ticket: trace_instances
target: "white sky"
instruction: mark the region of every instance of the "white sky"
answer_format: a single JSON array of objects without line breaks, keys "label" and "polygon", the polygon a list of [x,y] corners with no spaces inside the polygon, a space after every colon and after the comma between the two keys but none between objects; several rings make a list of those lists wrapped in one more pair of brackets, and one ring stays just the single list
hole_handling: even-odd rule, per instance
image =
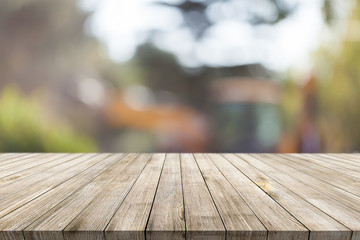
[{"label": "white sky", "polygon": [[[150,5],[157,0],[82,0],[82,8],[95,11],[89,23],[89,30],[96,36],[103,40],[109,49],[109,54],[112,59],[122,62],[130,59],[133,55],[137,45],[144,41],[148,30],[152,29],[162,31],[154,38],[156,46],[174,53],[182,64],[189,67],[202,65],[225,66],[259,62],[271,69],[281,71],[288,69],[289,67],[306,68],[311,66],[309,55],[311,51],[315,50],[320,42],[323,23],[321,12],[322,0],[292,0],[300,3],[296,12],[287,19],[273,26],[261,25],[254,27],[243,21],[236,21],[230,18],[222,20],[207,30],[205,36],[201,42],[195,42],[188,28],[181,28],[182,16],[177,10],[165,7]],[[216,19],[216,15],[211,15],[211,9],[209,14]]]}]

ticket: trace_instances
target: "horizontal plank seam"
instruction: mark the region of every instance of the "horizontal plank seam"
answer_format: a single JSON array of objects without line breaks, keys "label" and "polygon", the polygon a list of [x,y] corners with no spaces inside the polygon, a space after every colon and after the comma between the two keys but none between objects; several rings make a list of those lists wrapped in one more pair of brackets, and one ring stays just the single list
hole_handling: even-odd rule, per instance
[{"label": "horizontal plank seam", "polygon": [[[40,166],[44,164],[45,164],[49,163],[47,162],[25,169],[21,170],[21,171],[10,174],[0,178],[0,179],[11,176],[12,175],[18,174],[24,171],[26,171],[33,168]],[[38,174],[37,172],[33,174],[30,174],[27,176],[23,178],[19,178],[14,181],[10,182],[5,185],[0,186],[0,188],[2,188],[9,185],[10,184],[17,182],[34,175]],[[63,158],[68,156],[71,154],[66,154],[68,155],[60,156],[51,160],[51,161],[60,160],[58,159]],[[79,156],[71,158],[64,162],[64,163],[70,161],[71,161],[77,158],[84,156],[85,154]],[[46,168],[46,170],[57,167],[59,164],[58,165],[52,166],[48,168]]]},{"label": "horizontal plank seam", "polygon": [[[346,190],[342,188],[325,181],[316,177],[306,173],[300,170],[285,163],[283,163],[279,161],[280,163],[285,165],[288,167],[298,171],[301,171],[302,174],[305,174],[311,177],[313,177],[323,182],[328,185],[330,185],[336,188],[346,192],[357,197],[360,197],[360,195],[355,194]],[[319,191],[307,183],[297,178],[294,179],[298,181],[299,181],[323,195],[327,196],[331,198],[333,198],[332,197],[325,193]],[[335,201],[339,203],[348,207],[357,212],[360,212],[350,206],[346,205],[346,204],[335,199],[332,199]],[[287,175],[287,173],[273,166],[270,167],[272,167],[283,173]],[[259,158],[253,155],[253,157],[254,157],[261,161]],[[267,165],[269,165],[264,162],[263,163]]]},{"label": "horizontal plank seam", "polygon": [[[298,219],[284,207],[275,199],[271,196],[265,191],[260,187],[250,178],[243,172],[238,168],[230,161],[223,155],[224,158],[237,169],[242,173],[257,187],[262,191],[268,196],[272,199],[282,208],[298,221],[301,225],[307,229],[310,234],[310,229],[306,226]],[[258,170],[260,172],[272,179],[271,177],[270,177],[262,171],[257,168],[254,166],[250,164],[252,166]],[[239,156],[234,154],[236,157],[242,159]],[[273,180],[275,181],[274,178]]]},{"label": "horizontal plank seam", "polygon": [[[39,197],[52,190],[58,186],[70,180],[75,177],[79,174],[91,167],[94,166],[94,165],[100,163],[98,162],[94,164],[85,169],[72,177],[71,177],[68,179],[54,186],[50,189],[40,194],[27,202],[20,206],[16,208],[2,216],[0,218],[2,218],[18,209],[19,208],[26,205],[27,204],[31,203],[30,202],[34,201]],[[95,155],[93,156],[88,159],[87,160],[91,159],[97,155]]]},{"label": "horizontal plank seam", "polygon": [[[349,174],[345,172],[342,172],[336,169],[338,166],[330,162],[326,162],[325,160],[325,163],[327,163],[332,165],[336,168],[331,168],[327,166],[321,165],[319,163],[319,166],[330,170],[333,171],[338,172],[338,174],[345,174],[347,177],[352,178],[357,178],[360,182],[360,177]],[[298,160],[303,160],[316,165],[317,163],[312,161],[309,159],[305,157],[301,156],[294,156],[293,158],[297,159]],[[278,155],[278,157],[289,161],[293,161],[288,157],[290,156],[284,155]],[[319,159],[316,158],[315,160],[317,160],[323,162],[324,162]],[[297,164],[299,163],[295,162],[293,163]],[[348,169],[351,170],[353,169]]]},{"label": "horizontal plank seam", "polygon": [[[11,155],[4,159],[1,159],[0,164],[1,162],[0,166],[7,165],[7,164],[22,160],[23,159],[29,158],[32,156],[20,155],[21,156],[17,155]],[[36,156],[36,155],[37,154],[33,155]],[[5,163],[3,162],[4,160],[5,162]],[[25,158],[20,158],[23,157]],[[19,158],[21,159],[18,159]],[[11,161],[12,160],[14,161]],[[8,161],[10,162],[7,162]]]},{"label": "horizontal plank seam", "polygon": [[1,160],[4,161],[12,160],[14,161],[8,162],[1,164],[0,165],[1,166],[11,163],[18,161],[24,160],[26,159],[40,155],[41,154],[37,153],[35,154],[31,154],[33,155],[27,154],[29,155],[25,154],[17,154],[9,156],[7,157],[9,158],[3,159]]},{"label": "horizontal plank seam", "polygon": [[[109,166],[102,171],[98,174],[89,182],[81,188],[79,188],[72,193],[74,194],[82,189],[86,186],[92,183],[94,180],[95,179],[105,171],[110,168],[118,162],[115,162]],[[63,231],[78,215],[83,212],[85,208],[93,202],[96,196],[98,196],[100,193],[95,196],[94,195],[94,199],[89,202],[73,219],[70,223],[63,227],[62,233],[63,237],[64,240],[65,238],[64,231]],[[73,195],[70,195],[61,201],[56,205],[52,208],[47,211],[47,212],[42,215],[44,215],[48,212],[52,210],[52,209],[56,207],[60,204],[65,201]],[[123,154],[119,156],[121,158],[118,160],[121,160],[127,156],[129,154]],[[107,157],[100,161],[101,162],[107,159],[108,158],[113,156],[115,154],[111,154],[107,156]],[[30,223],[29,227],[31,225]],[[133,161],[132,159],[131,161]],[[25,227],[24,229],[26,229]]]},{"label": "horizontal plank seam", "polygon": [[[341,166],[342,167],[353,171],[357,171],[353,169],[355,168],[351,168],[351,167],[355,167],[360,169],[360,166],[352,165],[349,163],[342,161],[344,159],[338,159],[331,158],[327,156],[322,156],[318,155],[316,159],[316,160],[333,165],[335,167]],[[309,159],[308,156],[302,156],[303,158],[301,159]],[[338,165],[335,163],[333,162],[341,163]],[[327,161],[327,160],[331,160],[332,161]],[[350,176],[352,176],[351,174]]]},{"label": "horizontal plank seam", "polygon": [[[64,201],[70,197],[72,196],[70,194],[69,196],[65,198],[47,211],[42,215],[35,219],[25,227],[22,230],[22,231],[24,235],[24,230],[37,220],[50,211]],[[84,185],[80,185],[80,187],[76,189],[73,193],[75,193],[81,189],[85,186],[91,183],[91,181],[101,174],[103,172],[115,164],[115,162],[108,167],[104,169],[94,176],[93,177],[90,182],[89,182]],[[93,166],[97,164],[99,164],[104,161],[108,158],[112,156],[111,154],[106,157],[98,162],[85,169],[84,171]],[[61,183],[56,186],[56,187],[60,185],[77,176],[83,172],[83,171],[78,174],[72,177],[64,182]],[[91,157],[88,159],[86,160],[92,159],[92,158],[97,156],[98,155],[93,155],[95,156]],[[40,196],[44,194],[39,195]],[[49,190],[50,191],[53,189]],[[22,206],[24,206],[23,204]]]},{"label": "horizontal plank seam", "polygon": [[[15,160],[1,165],[3,167],[5,166],[6,169],[1,170],[1,172],[8,170],[14,167],[6,168],[6,164],[7,165],[20,162],[26,160],[30,160],[28,159],[34,158],[40,155],[41,154],[35,154],[37,155],[22,156],[18,157],[21,159],[12,159]],[[18,156],[14,157],[15,158]]]},{"label": "horizontal plank seam", "polygon": [[[347,154],[347,156],[350,156],[350,159],[345,157],[345,156],[338,154],[334,154],[336,155],[329,155],[329,157],[335,157],[350,163],[347,164],[353,164],[353,162],[351,160],[358,162],[359,162],[360,158],[360,154],[357,155],[353,154]],[[327,154],[325,154],[320,155],[323,156]],[[359,166],[357,165],[352,165],[355,166]]]},{"label": "horizontal plank seam", "polygon": [[[333,219],[341,225],[345,227],[351,231],[352,233],[353,231],[353,230],[344,224],[339,221],[335,218],[331,216],[327,213],[310,202],[308,201],[304,198],[300,196],[295,192],[289,188],[274,179],[267,174],[263,172],[256,167],[251,164],[250,165],[252,166],[262,173],[267,176],[274,181],[281,185],[285,188],[292,192],[300,198],[307,202],[311,205],[316,208],[320,211],[324,213],[326,215]],[[260,160],[261,161],[260,159],[256,157],[256,159]],[[265,164],[270,166],[270,165],[263,162]],[[309,233],[311,234],[311,232],[309,229]],[[237,156],[237,157],[241,158],[238,156]],[[279,170],[279,171],[283,172],[280,170]],[[282,206],[281,203],[280,206]],[[301,224],[305,225],[302,223],[301,223]],[[274,200],[276,201],[275,198]],[[283,208],[286,210],[284,207]],[[305,227],[308,229],[306,226]]]}]

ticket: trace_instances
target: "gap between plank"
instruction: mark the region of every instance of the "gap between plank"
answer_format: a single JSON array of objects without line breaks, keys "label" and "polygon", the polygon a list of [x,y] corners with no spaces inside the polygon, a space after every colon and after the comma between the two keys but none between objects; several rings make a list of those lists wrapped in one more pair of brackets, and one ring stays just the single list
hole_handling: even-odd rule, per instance
[{"label": "gap between plank", "polygon": [[160,180],[162,176],[164,166],[167,159],[167,155],[165,152],[165,155],[163,163],[159,177],[155,191],[151,206],[147,220],[144,230],[144,239],[146,240],[146,229],[147,229],[150,217],[153,207],[155,199],[158,189],[160,181]]},{"label": "gap between plank", "polygon": [[227,236],[227,231],[226,227],[224,223],[224,221],[221,215],[215,202],[211,192],[210,191],[208,186],[206,182],[202,172],[195,157],[193,153],[191,154],[194,159],[200,173],[207,189],[213,202],[216,209],[218,213],[224,227],[225,231],[225,240],[226,240]]}]

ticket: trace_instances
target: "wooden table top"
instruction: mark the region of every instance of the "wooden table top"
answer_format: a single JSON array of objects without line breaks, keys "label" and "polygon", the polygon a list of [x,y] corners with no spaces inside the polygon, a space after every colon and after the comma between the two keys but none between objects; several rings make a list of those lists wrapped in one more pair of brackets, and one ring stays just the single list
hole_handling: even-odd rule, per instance
[{"label": "wooden table top", "polygon": [[0,240],[36,239],[108,239],[151,239],[160,240],[185,239],[203,240],[281,239],[311,240],[360,239],[360,154],[138,154],[134,153],[124,154],[38,154],[34,153],[28,154],[5,153],[0,155]]}]

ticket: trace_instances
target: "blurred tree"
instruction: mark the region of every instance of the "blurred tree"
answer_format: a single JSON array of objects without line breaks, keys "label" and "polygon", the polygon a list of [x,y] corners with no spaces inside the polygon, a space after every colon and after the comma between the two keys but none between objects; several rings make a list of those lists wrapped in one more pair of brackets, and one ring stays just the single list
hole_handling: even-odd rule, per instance
[{"label": "blurred tree", "polygon": [[90,138],[77,133],[67,126],[50,120],[44,115],[40,106],[36,101],[23,97],[17,89],[14,87],[6,87],[0,94],[0,107],[1,111],[0,118],[0,152],[91,152],[96,151],[96,143]]},{"label": "blurred tree", "polygon": [[[296,7],[296,4],[281,0],[244,0],[240,1],[222,0],[199,1],[197,0],[185,0],[178,3],[159,2],[159,4],[179,9],[182,14],[186,24],[193,32],[197,38],[201,38],[207,28],[214,24],[214,20],[210,18],[208,13],[210,8],[217,9],[217,14],[218,18],[230,18],[232,17],[245,20],[253,24],[274,24],[282,20],[291,14]],[[270,16],[263,11],[264,7],[273,14]],[[225,13],[224,11],[224,7],[228,9],[232,7],[232,11]],[[238,13],[237,16],[233,15],[234,11]],[[247,8],[243,12],[241,8]]]},{"label": "blurred tree", "polygon": [[132,62],[139,67],[135,69],[138,73],[141,72],[143,81],[140,83],[147,86],[155,91],[160,90],[166,91],[176,95],[180,101],[196,108],[199,110],[203,111],[212,104],[210,101],[209,84],[212,80],[216,80],[220,78],[238,76],[261,77],[266,78],[270,77],[273,73],[260,65],[256,64],[252,64],[240,66],[226,67],[203,67],[192,69],[182,67],[176,60],[175,56],[167,52],[160,50],[150,43],[148,43],[138,47],[137,52]]},{"label": "blurred tree", "polygon": [[324,147],[324,151],[338,152],[359,151],[360,147],[360,129],[358,125],[360,122],[360,113],[357,108],[360,102],[360,67],[360,30],[359,26],[360,16],[360,4],[356,0],[356,5],[353,9],[345,36],[342,40],[341,46],[339,51],[333,51],[337,48],[335,42],[329,46],[320,50],[317,54],[319,86],[318,91],[320,104],[318,117],[323,136]]},{"label": "blurred tree", "polygon": [[80,10],[77,5],[77,1],[70,0],[56,1],[32,0],[2,0],[0,4],[0,70],[1,74],[0,81],[0,88],[11,82],[17,82],[19,86],[22,90],[30,91],[41,85],[48,84],[57,86],[57,81],[63,81],[75,74],[81,74],[86,71],[90,71],[99,60],[99,46],[97,40],[84,33],[84,24],[88,15]]},{"label": "blurred tree", "polygon": [[[78,129],[83,126],[82,130],[87,132],[86,126],[93,126],[96,118],[89,118],[89,112],[84,103],[79,100],[79,81],[89,76],[96,75],[100,65],[103,61],[101,46],[96,38],[89,35],[85,32],[85,23],[89,15],[80,9],[77,1],[71,0],[54,1],[38,0],[2,0],[0,6],[0,90],[4,89],[2,95],[0,107],[0,151],[66,151],[70,152],[77,151],[96,151],[96,145],[92,140],[86,137],[77,137],[70,127],[64,127],[50,124],[48,120],[30,99],[30,94],[41,89],[43,95],[48,96],[46,110],[60,119],[69,122]],[[10,84],[14,84],[17,90],[4,88]]]},{"label": "blurred tree", "polygon": [[[301,1],[271,0],[210,0],[206,1],[192,0],[185,0],[175,3],[171,3],[163,1],[156,2],[159,4],[178,9],[182,14],[186,26],[190,28],[197,39],[200,39],[208,28],[216,23],[216,22],[227,19],[232,19],[238,21],[246,21],[253,25],[266,24],[275,24],[287,18],[296,11],[298,6]],[[326,22],[330,23],[333,17],[334,11],[334,0],[323,0],[323,11]]]}]

